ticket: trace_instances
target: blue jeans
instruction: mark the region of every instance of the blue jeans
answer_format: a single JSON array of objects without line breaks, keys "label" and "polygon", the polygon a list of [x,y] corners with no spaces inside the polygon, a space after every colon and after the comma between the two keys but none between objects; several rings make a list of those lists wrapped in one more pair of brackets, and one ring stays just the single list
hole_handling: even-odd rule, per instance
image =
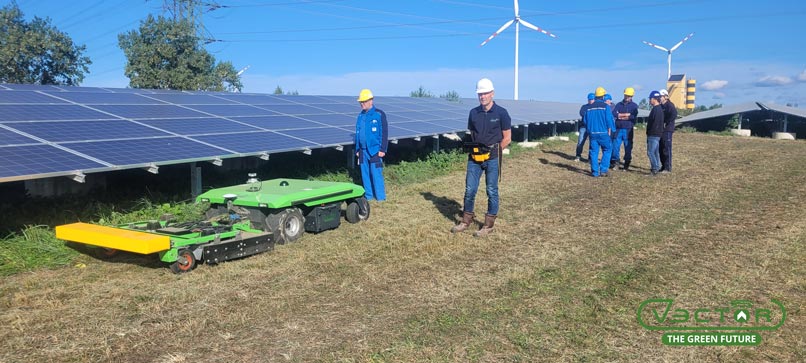
[{"label": "blue jeans", "polygon": [[582,126],[583,127],[579,127],[579,132],[578,143],[576,149],[576,157],[579,158],[581,157],[583,147],[589,135],[586,131],[586,127]]},{"label": "blue jeans", "polygon": [[466,186],[464,198],[464,204],[463,211],[471,213],[474,211],[474,204],[475,198],[479,185],[482,172],[485,173],[486,190],[488,201],[487,214],[493,215],[497,215],[499,207],[498,180],[499,161],[496,157],[496,159],[490,159],[481,163],[474,162],[473,160],[468,160],[466,178]]},{"label": "blue jeans", "polygon": [[[593,176],[598,176],[607,173],[609,168],[612,149],[612,141],[610,137],[607,133],[590,134],[589,157],[591,165],[591,172]],[[602,158],[600,163],[598,156],[600,147],[602,151]]]},{"label": "blue jeans", "polygon": [[649,159],[652,172],[658,172],[660,169],[660,159],[659,150],[660,136],[647,136],[647,155]]},{"label": "blue jeans", "polygon": [[362,183],[365,190],[365,196],[367,200],[371,200],[376,199],[380,201],[386,200],[385,189],[385,184],[383,176],[383,160],[378,156],[371,156],[366,149],[361,149],[361,159],[360,166],[362,178]]},{"label": "blue jeans", "polygon": [[620,160],[620,151],[621,145],[623,142],[625,151],[624,158],[624,162],[630,162],[632,154],[632,141],[629,136],[631,129],[617,129],[613,143],[612,147],[613,149],[611,159],[616,162]]}]

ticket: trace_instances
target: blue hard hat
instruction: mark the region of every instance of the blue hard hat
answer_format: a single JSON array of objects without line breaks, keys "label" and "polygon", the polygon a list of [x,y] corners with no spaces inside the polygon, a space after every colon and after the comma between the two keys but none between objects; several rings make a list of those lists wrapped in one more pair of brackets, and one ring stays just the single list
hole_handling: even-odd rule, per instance
[{"label": "blue hard hat", "polygon": [[595,98],[595,94],[593,93],[589,93],[587,96],[587,100],[594,100]]},{"label": "blue hard hat", "polygon": [[605,94],[604,96],[604,100],[606,101],[608,100],[612,100],[612,96],[609,94]]},{"label": "blue hard hat", "polygon": [[649,98],[660,98],[661,96],[660,92],[655,90],[654,90],[650,93]]}]

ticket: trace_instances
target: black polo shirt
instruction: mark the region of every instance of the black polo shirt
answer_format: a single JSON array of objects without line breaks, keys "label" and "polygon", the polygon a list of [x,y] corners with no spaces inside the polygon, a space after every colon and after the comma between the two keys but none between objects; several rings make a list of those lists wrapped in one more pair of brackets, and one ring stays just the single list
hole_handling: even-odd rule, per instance
[{"label": "black polo shirt", "polygon": [[489,146],[501,142],[503,138],[502,131],[511,129],[511,119],[506,109],[494,103],[490,110],[485,112],[481,105],[472,109],[469,114],[468,123],[468,129],[471,133],[472,140]]}]

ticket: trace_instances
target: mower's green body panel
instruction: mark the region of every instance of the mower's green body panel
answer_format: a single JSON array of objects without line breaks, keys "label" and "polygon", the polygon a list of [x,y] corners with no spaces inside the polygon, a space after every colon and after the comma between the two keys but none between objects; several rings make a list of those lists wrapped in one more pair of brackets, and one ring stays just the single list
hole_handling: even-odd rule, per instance
[{"label": "mower's green body panel", "polygon": [[292,179],[272,179],[258,182],[214,189],[197,196],[196,202],[208,202],[214,205],[226,205],[228,200],[224,195],[235,195],[233,204],[239,206],[260,208],[279,209],[303,205],[307,207],[343,201],[364,196],[364,188],[353,183],[316,181]]}]

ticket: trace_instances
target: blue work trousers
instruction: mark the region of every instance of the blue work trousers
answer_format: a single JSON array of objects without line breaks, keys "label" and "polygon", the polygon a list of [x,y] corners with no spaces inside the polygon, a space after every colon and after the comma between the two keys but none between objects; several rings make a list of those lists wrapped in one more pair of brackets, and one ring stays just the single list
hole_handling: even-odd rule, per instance
[{"label": "blue work trousers", "polygon": [[620,160],[620,149],[623,142],[624,146],[625,151],[624,156],[624,162],[630,162],[632,157],[632,149],[633,145],[630,136],[631,129],[617,129],[612,143],[613,152],[612,150],[611,160],[617,162]]},{"label": "blue work trousers", "polygon": [[[594,177],[607,173],[609,168],[612,150],[612,141],[610,136],[606,133],[590,134],[589,157],[591,168],[591,172]],[[602,152],[602,157],[601,162],[598,160],[600,147]]]},{"label": "blue work trousers", "polygon": [[660,162],[659,147],[661,136],[647,136],[647,155],[649,159],[650,163],[651,170],[654,174],[660,170]]},{"label": "blue work trousers", "polygon": [[383,175],[383,160],[377,155],[373,156],[365,149],[361,149],[360,162],[360,166],[363,186],[365,190],[365,195],[366,199],[371,200],[376,199],[380,201],[386,200],[385,185]]},{"label": "blue work trousers", "polygon": [[661,170],[666,170],[670,172],[672,171],[672,144],[673,132],[664,131],[662,136],[660,140],[659,151],[661,167]]},{"label": "blue work trousers", "polygon": [[576,149],[576,158],[580,158],[582,154],[582,152],[585,142],[589,136],[587,132],[586,127],[582,126],[583,127],[579,127],[579,134],[578,141]]},{"label": "blue work trousers", "polygon": [[474,211],[474,204],[475,198],[480,182],[481,174],[485,173],[486,191],[488,201],[487,214],[494,215],[498,215],[499,203],[498,184],[499,162],[497,158],[478,163],[472,160],[468,160],[466,178],[466,185],[463,211],[471,213]]}]

